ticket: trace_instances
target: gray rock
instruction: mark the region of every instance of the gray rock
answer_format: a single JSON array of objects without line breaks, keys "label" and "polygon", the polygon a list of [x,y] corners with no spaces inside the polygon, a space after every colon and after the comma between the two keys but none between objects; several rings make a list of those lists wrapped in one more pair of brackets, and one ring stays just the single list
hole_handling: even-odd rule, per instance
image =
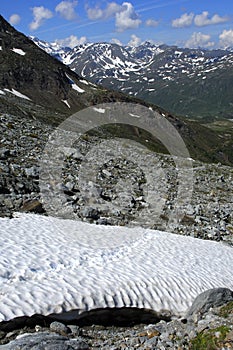
[{"label": "gray rock", "polygon": [[39,175],[39,168],[35,166],[33,166],[29,168],[25,168],[25,172],[28,177],[38,177]]},{"label": "gray rock", "polygon": [[81,339],[70,339],[67,337],[55,334],[51,334],[48,332],[40,332],[36,333],[30,334],[25,334],[25,335],[7,344],[0,346],[0,350],[58,350],[88,350],[89,346]]},{"label": "gray rock", "polygon": [[91,207],[87,207],[83,209],[81,213],[82,213],[83,217],[89,218],[94,220],[98,220],[100,216],[99,212],[98,210]]},{"label": "gray rock", "polygon": [[196,316],[202,315],[207,312],[210,308],[217,307],[225,304],[231,301],[233,301],[233,293],[230,289],[224,288],[215,288],[206,291],[197,296],[187,313],[186,317],[188,318],[192,318]]},{"label": "gray rock", "polygon": [[71,331],[67,326],[62,323],[55,321],[50,324],[50,330],[54,332],[58,333],[62,335],[66,335],[70,333]]}]

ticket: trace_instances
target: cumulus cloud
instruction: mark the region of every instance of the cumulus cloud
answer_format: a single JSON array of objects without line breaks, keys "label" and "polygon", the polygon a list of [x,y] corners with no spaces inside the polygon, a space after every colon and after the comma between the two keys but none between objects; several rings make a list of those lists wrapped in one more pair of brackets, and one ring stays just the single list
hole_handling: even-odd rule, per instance
[{"label": "cumulus cloud", "polygon": [[226,22],[230,19],[229,18],[225,16],[226,17],[221,17],[220,15],[216,14],[211,17],[209,17],[209,13],[208,11],[204,11],[200,14],[196,15],[193,14],[195,13],[185,13],[178,18],[173,20],[172,23],[172,27],[179,28],[187,27],[192,25],[194,22],[194,25],[200,27],[202,26],[213,25]]},{"label": "cumulus cloud", "polygon": [[219,35],[220,45],[220,46],[224,48],[231,47],[233,46],[233,30],[231,29],[229,30],[223,30],[223,32]]},{"label": "cumulus cloud", "polygon": [[115,25],[118,32],[122,32],[128,29],[134,29],[139,27],[142,22],[139,18],[134,9],[132,3],[128,2],[123,2],[122,5],[118,4],[115,2],[109,2],[104,9],[97,5],[93,8],[89,7],[86,7],[87,15],[90,20],[106,20],[115,17]]},{"label": "cumulus cloud", "polygon": [[209,17],[209,15],[208,11],[204,11],[200,14],[195,16],[194,20],[194,24],[197,26],[204,26],[217,24],[226,22],[230,19],[227,17],[222,17],[217,14],[216,14],[211,17]]},{"label": "cumulus cloud", "polygon": [[123,45],[121,41],[120,40],[116,38],[112,38],[111,41],[111,43],[116,44],[120,46],[122,46]]},{"label": "cumulus cloud", "polygon": [[87,14],[89,19],[94,20],[105,20],[109,18],[114,17],[117,12],[121,11],[122,7],[122,6],[114,2],[110,2],[112,3],[108,3],[105,9],[101,9],[101,8],[97,6],[93,8],[87,8]]},{"label": "cumulus cloud", "polygon": [[194,14],[192,13],[185,13],[181,15],[182,16],[178,18],[173,20],[172,23],[172,27],[179,28],[187,27],[191,25],[194,17]]},{"label": "cumulus cloud", "polygon": [[122,32],[128,29],[133,29],[138,28],[142,21],[139,19],[137,14],[136,13],[132,4],[128,2],[124,2],[122,5],[122,7],[121,11],[116,13],[116,27],[118,32]]},{"label": "cumulus cloud", "polygon": [[76,46],[85,44],[87,40],[88,39],[84,36],[83,36],[79,38],[78,37],[74,35],[70,35],[69,37],[62,39],[57,39],[55,42],[60,45],[64,47],[68,47],[73,48]]},{"label": "cumulus cloud", "polygon": [[131,35],[131,39],[128,44],[130,46],[131,46],[135,47],[140,45],[142,41],[141,39],[134,34]]},{"label": "cumulus cloud", "polygon": [[31,30],[35,30],[39,28],[44,22],[44,20],[49,19],[53,17],[53,13],[48,9],[42,6],[38,6],[40,7],[36,7],[32,8],[34,19],[30,24],[29,26]]},{"label": "cumulus cloud", "polygon": [[61,15],[64,19],[69,20],[74,20],[76,17],[77,19],[77,14],[75,12],[75,7],[77,6],[78,2],[78,1],[62,1],[56,6],[55,11]]},{"label": "cumulus cloud", "polygon": [[146,22],[146,26],[150,27],[154,27],[158,26],[159,22],[153,19],[148,19]]},{"label": "cumulus cloud", "polygon": [[200,48],[198,47],[207,48],[213,47],[215,43],[211,41],[210,42],[211,37],[210,35],[201,33],[202,32],[194,32],[191,37],[187,41],[185,44],[186,47],[191,48]]},{"label": "cumulus cloud", "polygon": [[16,25],[20,22],[21,18],[18,14],[12,14],[9,19],[9,23],[12,25]]}]

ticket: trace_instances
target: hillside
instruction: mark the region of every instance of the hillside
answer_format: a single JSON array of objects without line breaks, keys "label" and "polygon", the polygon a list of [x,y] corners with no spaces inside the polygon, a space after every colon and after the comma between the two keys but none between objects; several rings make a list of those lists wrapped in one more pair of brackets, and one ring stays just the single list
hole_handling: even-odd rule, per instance
[{"label": "hillside", "polygon": [[[1,109],[1,113],[26,114],[41,118],[45,114],[47,122],[52,122],[59,121],[58,115],[60,115],[60,121],[63,120],[65,115],[69,115],[76,111],[84,108],[90,105],[106,101],[127,101],[128,98],[118,93],[107,91],[83,80],[66,66],[53,58],[40,49],[30,40],[23,34],[17,31],[0,16],[0,61],[1,67],[0,71]],[[20,99],[17,93],[21,94]]]}]

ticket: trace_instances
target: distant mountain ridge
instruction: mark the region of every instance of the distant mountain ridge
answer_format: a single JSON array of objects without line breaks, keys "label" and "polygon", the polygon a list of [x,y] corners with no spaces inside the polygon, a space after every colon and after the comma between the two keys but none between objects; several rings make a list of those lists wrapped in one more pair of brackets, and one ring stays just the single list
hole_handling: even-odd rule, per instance
[{"label": "distant mountain ridge", "polygon": [[33,38],[34,42],[48,53],[60,60],[81,76],[88,79],[94,83],[103,85],[104,87],[123,92],[131,96],[136,97],[157,105],[175,114],[197,119],[208,119],[212,120],[220,118],[233,119],[233,99],[232,95],[233,87],[233,50],[211,50],[180,48],[175,46],[157,45],[147,42],[137,47],[120,46],[116,44],[104,43],[84,44],[71,49],[59,47]]}]

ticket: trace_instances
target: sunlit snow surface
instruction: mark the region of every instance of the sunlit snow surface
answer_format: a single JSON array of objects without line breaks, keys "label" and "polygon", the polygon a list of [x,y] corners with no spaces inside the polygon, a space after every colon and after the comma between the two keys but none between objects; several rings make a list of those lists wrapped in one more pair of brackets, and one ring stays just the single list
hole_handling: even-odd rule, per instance
[{"label": "sunlit snow surface", "polygon": [[77,221],[59,219],[30,214],[20,214],[15,219],[0,218],[0,320],[7,320],[17,316],[26,315],[37,313],[44,314],[57,313],[77,309],[81,311],[101,307],[115,307],[130,306],[150,308],[155,310],[168,309],[177,313],[184,312],[191,303],[196,295],[205,290],[214,287],[227,287],[233,289],[233,252],[232,248],[216,242],[205,241],[163,232],[139,228],[131,228],[93,225]]}]

